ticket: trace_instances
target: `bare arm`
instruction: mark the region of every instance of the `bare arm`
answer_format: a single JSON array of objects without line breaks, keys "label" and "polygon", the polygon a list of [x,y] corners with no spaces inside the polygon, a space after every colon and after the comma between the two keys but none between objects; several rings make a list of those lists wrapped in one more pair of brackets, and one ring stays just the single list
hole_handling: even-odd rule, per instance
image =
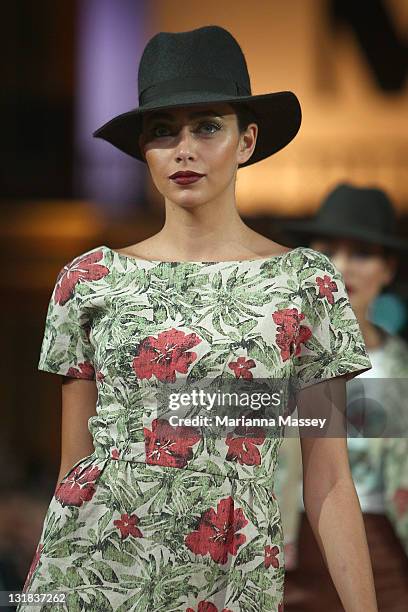
[{"label": "bare arm", "polygon": [[76,462],[90,454],[95,450],[92,441],[92,437],[88,429],[88,419],[96,414],[97,388],[94,380],[79,379],[63,377],[62,384],[62,420],[61,443],[61,463],[57,483],[58,485],[64,476]]},{"label": "bare arm", "polygon": [[[317,438],[301,437],[301,443],[303,470],[303,500],[306,513],[324,559],[346,612],[378,612],[371,563],[361,509],[351,474],[346,441],[346,437],[323,437]],[[321,415],[330,415],[337,409],[332,406],[333,402],[344,419],[346,400],[345,381],[343,377],[337,377],[302,390],[298,395],[298,410],[301,417],[304,410],[309,417],[311,411],[310,407],[314,405]]]}]

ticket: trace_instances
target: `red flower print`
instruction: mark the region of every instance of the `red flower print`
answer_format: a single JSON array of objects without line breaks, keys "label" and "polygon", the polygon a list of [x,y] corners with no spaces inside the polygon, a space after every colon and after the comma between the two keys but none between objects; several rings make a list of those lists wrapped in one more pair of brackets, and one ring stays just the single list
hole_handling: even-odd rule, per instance
[{"label": "red flower print", "polygon": [[252,359],[245,360],[247,359],[243,356],[239,356],[237,360],[229,363],[228,367],[234,371],[236,378],[240,378],[241,377],[247,379],[253,379],[253,374],[249,370],[249,368],[254,368],[256,365],[255,361]]},{"label": "red flower print", "polygon": [[233,433],[226,436],[226,443],[229,447],[226,459],[230,461],[236,460],[242,465],[261,465],[261,456],[259,450],[255,445],[260,445],[264,443],[265,438],[265,434],[262,428],[258,427],[243,426],[239,426],[234,429],[234,433],[238,434],[238,437],[233,437]]},{"label": "red flower print", "polygon": [[303,313],[299,313],[296,308],[285,308],[287,309],[276,310],[272,315],[274,322],[288,333],[294,335],[298,330],[300,321],[306,317]]},{"label": "red flower print", "polygon": [[408,510],[408,489],[399,488],[395,493],[393,499],[394,504],[396,508],[398,515],[401,516],[405,514]]},{"label": "red flower print", "polygon": [[265,552],[264,562],[265,568],[269,568],[270,564],[271,565],[275,568],[279,568],[279,561],[276,557],[276,556],[279,552],[279,547],[277,546],[273,546],[267,545],[264,550]]},{"label": "red flower print", "polygon": [[68,478],[57,487],[55,494],[56,499],[60,502],[62,506],[80,506],[86,501],[91,500],[95,492],[95,481],[101,472],[97,466],[91,466],[85,469],[80,464],[69,474]]},{"label": "red flower print", "polygon": [[306,342],[312,335],[311,330],[305,326],[299,324],[306,316],[295,308],[285,309],[275,311],[272,315],[273,320],[277,325],[276,341],[281,353],[281,357],[284,362],[291,357],[291,347],[293,347],[293,352],[295,356],[299,355],[301,351],[301,344]]},{"label": "red flower print", "polygon": [[95,375],[95,371],[93,366],[90,362],[86,361],[85,362],[79,363],[77,367],[70,367],[67,372],[66,376],[71,377],[85,379],[94,379]]},{"label": "red flower print", "polygon": [[117,448],[113,448],[111,451],[111,457],[116,460],[119,459],[119,452]]},{"label": "red flower print", "polygon": [[96,373],[96,379],[98,382],[102,382],[103,381],[105,377],[103,373],[99,370]]},{"label": "red flower print", "polygon": [[135,514],[130,515],[125,513],[126,514],[121,514],[121,518],[113,521],[114,525],[119,529],[121,535],[121,539],[124,539],[131,535],[136,538],[137,537],[143,537],[142,532],[135,526],[139,521],[139,517]]},{"label": "red flower print", "polygon": [[[200,601],[198,605],[197,612],[218,612],[218,608],[212,603],[207,601]],[[186,612],[194,612],[196,611],[192,608],[190,607],[186,609]],[[221,612],[231,612],[231,610],[226,608],[222,608]]]},{"label": "red flower print", "polygon": [[284,605],[283,601],[279,603],[278,606],[278,612],[284,612]]},{"label": "red flower print", "polygon": [[217,563],[226,564],[228,557],[228,553],[236,556],[238,548],[246,541],[246,535],[237,532],[245,526],[248,522],[241,508],[234,509],[234,499],[230,496],[219,501],[216,511],[212,508],[204,512],[200,520],[198,529],[188,534],[185,539],[185,543],[192,552],[196,554],[205,555],[209,553],[212,559]]},{"label": "red flower print", "polygon": [[100,250],[85,256],[80,256],[76,258],[62,269],[58,275],[56,282],[54,301],[62,306],[72,297],[74,289],[77,283],[86,280],[98,280],[109,274],[109,268],[96,262],[100,261],[104,253]]},{"label": "red flower print", "polygon": [[187,426],[171,426],[167,419],[154,419],[152,422],[152,431],[144,427],[146,460],[147,464],[181,468],[186,466],[187,462],[193,457],[191,447],[201,440],[201,436],[195,428]]},{"label": "red flower print", "polygon": [[338,290],[337,284],[328,275],[324,275],[324,277],[316,277],[316,282],[319,288],[319,293],[317,297],[322,298],[326,297],[329,303],[332,304],[334,303],[333,292],[337,292]]},{"label": "red flower print", "polygon": [[312,334],[311,329],[305,326],[300,325],[299,332],[295,340],[296,347],[295,350],[295,356],[299,355],[301,351],[301,347],[300,345],[306,342],[311,338]]},{"label": "red flower print", "polygon": [[162,332],[158,335],[157,339],[152,336],[146,337],[139,346],[138,352],[137,356],[133,359],[132,366],[138,378],[143,379],[145,378],[150,379],[152,375],[156,376],[158,380],[163,381],[175,382],[176,378],[175,372],[186,373],[192,362],[196,359],[197,355],[195,352],[189,352],[190,349],[200,343],[201,339],[194,333],[187,334],[173,327],[169,330]]},{"label": "red flower print", "polygon": [[43,544],[39,543],[37,546],[35,553],[30,566],[28,574],[23,587],[22,592],[25,592],[31,580],[33,574],[36,568],[39,563],[41,555],[43,548]]}]

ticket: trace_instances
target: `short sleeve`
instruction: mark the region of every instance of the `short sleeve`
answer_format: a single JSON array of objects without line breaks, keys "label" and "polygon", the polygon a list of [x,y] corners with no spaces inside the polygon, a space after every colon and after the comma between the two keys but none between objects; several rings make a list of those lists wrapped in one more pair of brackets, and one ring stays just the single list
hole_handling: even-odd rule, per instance
[{"label": "short sleeve", "polygon": [[331,378],[344,375],[346,382],[359,374],[372,368],[359,324],[350,304],[344,281],[343,276],[326,255],[309,248],[303,248],[302,253],[302,264],[298,272],[301,311],[298,317],[298,325],[297,338],[294,356],[294,372],[295,382],[298,390]]},{"label": "short sleeve", "polygon": [[70,263],[60,270],[48,306],[43,337],[37,369],[69,377],[94,380],[95,372],[93,360],[94,352],[89,336],[91,329],[90,322],[85,309],[81,309],[76,289],[78,278],[70,271]]}]

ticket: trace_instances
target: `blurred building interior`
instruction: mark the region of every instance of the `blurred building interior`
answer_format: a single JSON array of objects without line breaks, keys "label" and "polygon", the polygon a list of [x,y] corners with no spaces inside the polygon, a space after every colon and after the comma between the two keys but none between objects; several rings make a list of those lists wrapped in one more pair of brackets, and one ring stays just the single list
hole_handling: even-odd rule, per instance
[{"label": "blurred building interior", "polygon": [[[1,254],[3,259],[1,290],[2,324],[2,425],[0,435],[0,458],[2,462],[0,489],[3,498],[22,483],[31,482],[32,493],[42,493],[31,514],[37,530],[25,546],[27,557],[18,561],[15,574],[4,587],[19,589],[41,525],[44,495],[51,495],[58,471],[60,447],[60,379],[36,370],[49,297],[60,268],[82,251],[104,244],[116,249],[133,244],[157,232],[163,224],[163,206],[144,165],[92,136],[93,131],[116,114],[137,106],[137,68],[142,49],[156,31],[183,31],[211,23],[226,27],[239,39],[247,59],[254,94],[292,89],[302,103],[303,121],[299,134],[287,148],[272,157],[238,172],[237,199],[240,213],[251,227],[288,246],[291,239],[279,231],[279,222],[313,215],[324,195],[339,181],[349,180],[362,185],[378,185],[391,195],[397,210],[400,235],[408,238],[408,109],[407,60],[408,3],[404,0],[373,0],[369,3],[341,0],[259,0],[251,5],[245,0],[223,1],[178,0],[176,11],[172,0],[124,0],[50,1],[18,0],[2,5],[2,163],[0,169]],[[407,272],[397,294],[404,311],[408,302]],[[16,506],[13,517],[24,538],[25,518]],[[408,337],[407,318],[402,316],[401,335]]]}]

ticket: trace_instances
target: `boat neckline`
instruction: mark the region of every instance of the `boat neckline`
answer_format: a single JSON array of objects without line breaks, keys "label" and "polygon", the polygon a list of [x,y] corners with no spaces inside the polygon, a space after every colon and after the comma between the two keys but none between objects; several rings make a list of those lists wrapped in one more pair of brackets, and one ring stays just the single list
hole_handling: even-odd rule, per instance
[{"label": "boat neckline", "polygon": [[169,260],[159,260],[140,258],[125,254],[111,248],[106,245],[102,245],[103,248],[115,254],[119,257],[132,260],[139,262],[154,263],[158,264],[162,263],[177,264],[200,264],[204,265],[225,264],[246,263],[250,263],[258,261],[264,262],[265,261],[282,258],[296,250],[302,248],[301,246],[295,247],[284,253],[274,255],[270,255],[262,258],[257,258],[237,260],[208,261],[186,260],[171,261]]}]

